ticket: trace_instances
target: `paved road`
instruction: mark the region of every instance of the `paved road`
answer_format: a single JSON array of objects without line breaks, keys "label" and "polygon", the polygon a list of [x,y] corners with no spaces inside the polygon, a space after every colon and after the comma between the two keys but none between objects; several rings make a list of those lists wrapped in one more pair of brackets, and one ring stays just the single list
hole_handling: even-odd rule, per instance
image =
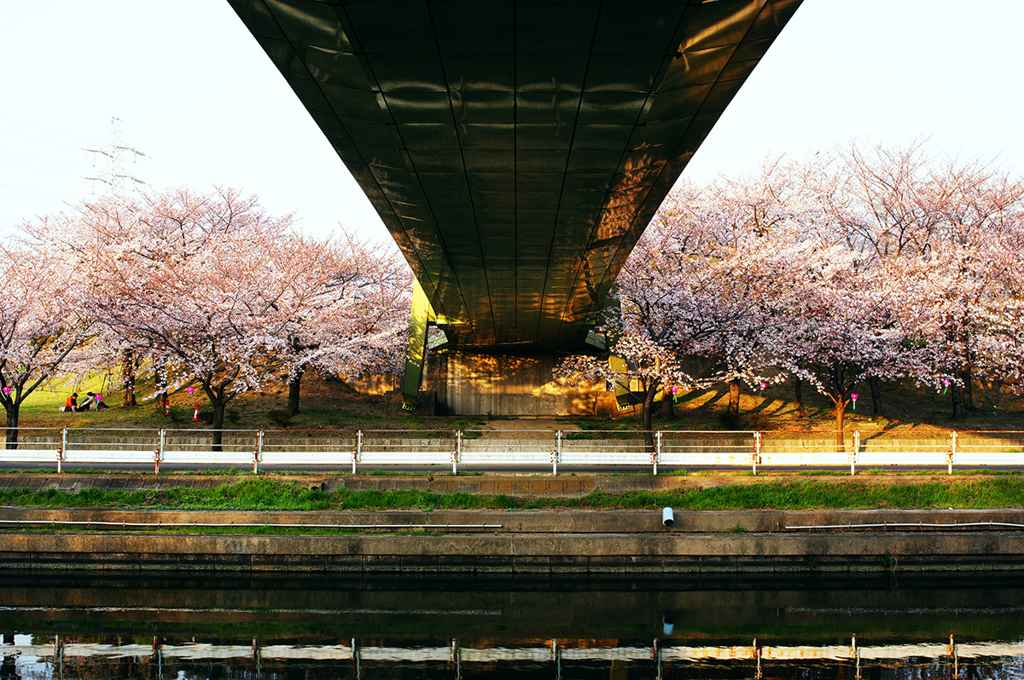
[{"label": "paved road", "polygon": [[[377,473],[446,474],[451,473],[451,465],[415,466],[410,465],[392,466],[360,465],[356,469],[361,475]],[[558,475],[624,473],[631,474],[652,472],[652,466],[571,466],[559,464]],[[457,470],[461,473],[540,474],[552,474],[552,466],[476,466],[460,465]],[[333,473],[351,473],[351,465],[298,465],[294,466],[260,465],[260,472]],[[87,471],[118,472],[153,472],[153,465],[93,464],[87,466],[65,465],[62,472],[69,473]],[[814,472],[849,473],[849,465],[841,466],[795,466],[759,467],[758,473],[791,474]],[[185,473],[193,471],[205,471],[221,472],[251,470],[251,467],[212,464],[201,466],[160,464],[161,473]],[[750,472],[750,466],[691,466],[681,467],[658,465],[658,475],[667,475],[684,470],[691,473],[720,471],[725,472]],[[856,469],[859,474],[869,470],[891,472],[925,471],[937,474],[947,473],[946,465],[922,466],[860,466]],[[0,463],[0,471],[56,471],[56,466],[49,462],[44,464],[24,463]],[[1024,466],[956,466],[953,471],[960,472],[988,470],[995,472],[1024,470]]]}]

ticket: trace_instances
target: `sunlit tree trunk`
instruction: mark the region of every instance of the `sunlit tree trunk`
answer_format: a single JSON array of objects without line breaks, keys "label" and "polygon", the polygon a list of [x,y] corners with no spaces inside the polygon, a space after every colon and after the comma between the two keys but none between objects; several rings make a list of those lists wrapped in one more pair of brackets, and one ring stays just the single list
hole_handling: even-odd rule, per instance
[{"label": "sunlit tree trunk", "polygon": [[802,418],[806,417],[806,410],[803,397],[803,380],[797,376],[794,380],[794,391],[798,409],[798,415]]},{"label": "sunlit tree trunk", "polygon": [[136,382],[135,365],[135,357],[134,348],[128,347],[122,352],[122,384],[124,393],[123,404],[123,408],[134,408],[137,404],[135,389]]},{"label": "sunlit tree trunk", "polygon": [[845,418],[845,412],[848,402],[841,394],[838,398],[833,397],[835,408],[836,436],[836,451],[840,453],[845,452],[845,438],[844,434]]},{"label": "sunlit tree trunk", "polygon": [[670,420],[675,419],[673,396],[671,388],[667,387],[662,390],[661,414],[660,414],[663,419]]},{"label": "sunlit tree trunk", "polygon": [[155,382],[157,405],[158,412],[162,415],[167,413],[167,387],[167,374],[165,366],[159,362],[155,368]]},{"label": "sunlit tree trunk", "polygon": [[741,387],[739,381],[734,381],[729,384],[729,403],[728,412],[733,415],[739,416],[739,407]]},{"label": "sunlit tree trunk", "polygon": [[657,383],[653,383],[645,389],[644,396],[641,426],[643,430],[645,445],[649,452],[654,452],[655,448],[654,439],[652,431],[652,414],[654,399],[658,391],[659,387]]}]

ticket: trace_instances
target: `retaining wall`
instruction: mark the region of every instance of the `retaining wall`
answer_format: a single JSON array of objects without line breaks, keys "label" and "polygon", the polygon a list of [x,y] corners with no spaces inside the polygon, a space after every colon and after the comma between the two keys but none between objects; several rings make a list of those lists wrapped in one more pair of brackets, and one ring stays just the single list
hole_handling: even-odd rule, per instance
[{"label": "retaining wall", "polygon": [[[693,574],[740,573],[789,574],[801,572],[843,573],[900,571],[947,572],[1024,571],[1024,532],[1002,531],[929,533],[928,523],[1020,522],[1020,511],[914,511],[677,513],[675,527],[661,526],[661,512],[440,512],[400,511],[377,513],[209,513],[7,509],[0,510],[0,521],[8,530],[0,534],[0,569],[12,573],[47,574],[76,572],[257,574],[266,572],[336,574],[394,573],[492,575],[536,574],[572,574],[617,575],[662,573]],[[250,524],[388,524],[387,532],[415,524],[426,524],[428,533],[363,533],[355,535],[220,535],[128,533],[107,525],[107,533],[25,533],[9,530],[17,520],[33,519],[44,521],[74,521]],[[871,534],[787,532],[789,525],[857,523],[919,523],[920,531],[876,531]],[[480,525],[451,530],[444,525]]]},{"label": "retaining wall", "polygon": [[392,572],[486,574],[598,574],[679,573],[704,574],[750,572],[768,573],[821,572],[940,572],[1019,571],[1024,569],[1024,537],[1017,535],[904,535],[842,536],[804,535],[698,536],[569,535],[437,536],[310,536],[198,535],[0,534],[0,570],[46,574],[75,571],[134,573],[176,572],[253,573],[265,572],[368,573]]}]

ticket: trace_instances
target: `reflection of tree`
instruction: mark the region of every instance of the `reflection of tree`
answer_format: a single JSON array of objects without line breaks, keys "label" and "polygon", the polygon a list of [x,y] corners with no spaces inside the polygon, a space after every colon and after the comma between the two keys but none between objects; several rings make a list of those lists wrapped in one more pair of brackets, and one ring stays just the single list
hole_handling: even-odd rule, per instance
[{"label": "reflection of tree", "polygon": [[[16,680],[17,678],[15,663],[15,656],[11,655],[4,655],[2,659],[2,664],[0,664],[0,680]],[[4,634],[4,641],[13,640],[13,635]]]}]

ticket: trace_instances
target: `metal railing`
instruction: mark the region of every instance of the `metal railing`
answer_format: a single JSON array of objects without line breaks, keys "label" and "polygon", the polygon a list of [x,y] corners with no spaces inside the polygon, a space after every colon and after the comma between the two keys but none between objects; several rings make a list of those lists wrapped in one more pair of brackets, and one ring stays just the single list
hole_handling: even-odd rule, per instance
[{"label": "metal railing", "polygon": [[840,445],[834,432],[778,431],[736,431],[450,430],[267,431],[260,430],[17,428],[18,443],[0,438],[0,464],[55,465],[59,473],[68,465],[111,465],[152,466],[157,473],[162,465],[251,467],[254,474],[263,466],[301,468],[310,466],[349,467],[354,474],[361,467],[450,465],[454,474],[462,467],[550,467],[553,475],[561,467],[649,467],[657,475],[659,466],[672,468],[731,467],[752,469],[807,467],[848,467],[852,475],[861,467],[945,467],[950,475],[955,467],[1024,466],[1024,431],[954,431],[942,437],[893,437],[884,432],[846,432]]}]

